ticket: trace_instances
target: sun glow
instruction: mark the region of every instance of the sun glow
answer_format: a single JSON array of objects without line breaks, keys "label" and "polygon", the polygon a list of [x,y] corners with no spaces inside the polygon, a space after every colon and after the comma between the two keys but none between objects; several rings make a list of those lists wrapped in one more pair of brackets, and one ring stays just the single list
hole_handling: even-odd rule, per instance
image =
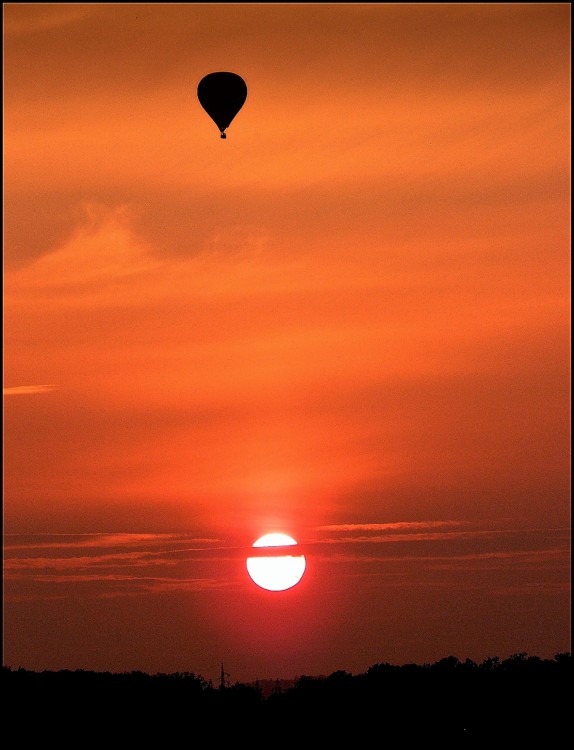
[{"label": "sun glow", "polygon": [[[289,555],[268,555],[248,558],[246,562],[248,572],[251,578],[258,586],[271,591],[281,591],[291,588],[299,582],[305,570],[306,562],[304,555],[295,556]],[[263,536],[254,542],[253,547],[258,548],[272,548],[288,546],[296,546],[297,542],[291,537],[282,533],[271,533]]]}]

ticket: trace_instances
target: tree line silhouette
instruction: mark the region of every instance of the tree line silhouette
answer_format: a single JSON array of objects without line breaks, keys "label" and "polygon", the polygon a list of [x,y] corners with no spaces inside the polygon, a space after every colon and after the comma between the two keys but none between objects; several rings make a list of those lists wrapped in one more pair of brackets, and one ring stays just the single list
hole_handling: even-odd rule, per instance
[{"label": "tree line silhouette", "polygon": [[192,672],[152,675],[138,671],[118,673],[71,670],[37,672],[3,666],[4,728],[9,737],[11,723],[20,741],[54,739],[61,747],[81,744],[80,738],[119,745],[149,742],[213,742],[213,747],[240,740],[271,747],[306,746],[363,742],[377,745],[391,741],[409,749],[415,741],[440,740],[443,747],[518,747],[519,742],[553,748],[571,740],[571,653],[562,653],[549,660],[519,652],[504,660],[494,656],[479,663],[450,656],[428,665],[376,663],[357,676],[340,669],[328,676],[299,676],[291,682],[277,680],[265,694],[261,684],[222,681],[217,685]]}]

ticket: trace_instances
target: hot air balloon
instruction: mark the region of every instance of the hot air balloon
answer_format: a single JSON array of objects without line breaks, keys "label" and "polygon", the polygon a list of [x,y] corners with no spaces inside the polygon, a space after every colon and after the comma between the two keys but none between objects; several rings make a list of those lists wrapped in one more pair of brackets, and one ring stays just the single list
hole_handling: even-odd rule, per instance
[{"label": "hot air balloon", "polygon": [[244,104],[247,96],[247,86],[241,76],[231,72],[213,72],[202,78],[198,85],[197,93],[200,104],[219,128],[222,140],[226,138],[225,131]]}]

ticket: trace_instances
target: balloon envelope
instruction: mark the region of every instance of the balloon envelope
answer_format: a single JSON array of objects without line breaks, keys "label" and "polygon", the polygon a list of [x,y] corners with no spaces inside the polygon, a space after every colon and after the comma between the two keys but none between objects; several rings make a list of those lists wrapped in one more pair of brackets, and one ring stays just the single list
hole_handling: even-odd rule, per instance
[{"label": "balloon envelope", "polygon": [[247,86],[241,76],[231,72],[213,72],[202,78],[198,85],[197,93],[200,104],[217,125],[221,133],[221,137],[225,138],[224,132],[244,104],[247,96]]}]

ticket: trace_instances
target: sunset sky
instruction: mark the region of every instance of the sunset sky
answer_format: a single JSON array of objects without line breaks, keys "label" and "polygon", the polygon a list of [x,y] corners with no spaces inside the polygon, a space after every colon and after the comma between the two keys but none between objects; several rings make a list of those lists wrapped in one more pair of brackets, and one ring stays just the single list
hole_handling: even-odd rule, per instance
[{"label": "sunset sky", "polygon": [[[165,672],[190,671],[215,681],[223,661],[232,681],[363,671],[375,663],[429,663],[449,655],[477,660],[520,652],[550,658],[570,645],[570,4],[248,4],[6,4],[4,14],[4,664],[14,668]],[[244,563],[254,541],[268,531],[295,537],[308,562],[302,581],[286,592],[266,592],[250,580]],[[200,79],[212,71],[235,71],[247,82],[248,98],[223,139],[195,95]]]}]

